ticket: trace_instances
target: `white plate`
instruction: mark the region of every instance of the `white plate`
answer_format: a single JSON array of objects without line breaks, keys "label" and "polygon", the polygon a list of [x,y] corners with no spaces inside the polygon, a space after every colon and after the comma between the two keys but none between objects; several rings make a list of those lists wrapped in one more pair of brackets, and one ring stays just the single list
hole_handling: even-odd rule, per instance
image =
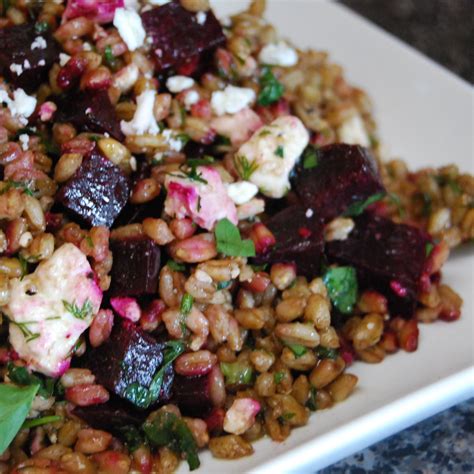
[{"label": "white plate", "polygon": [[[359,377],[358,388],[349,399],[333,408],[313,414],[307,426],[294,430],[286,442],[280,444],[264,439],[254,444],[255,455],[236,461],[217,461],[208,452],[201,454],[202,472],[229,473],[253,472],[279,474],[285,472],[313,472],[443,409],[474,395],[473,341],[474,329],[473,322],[474,256],[471,248],[457,252],[445,267],[444,280],[464,297],[463,317],[455,323],[438,323],[422,326],[418,351],[411,354],[401,352],[386,358],[383,363],[376,365],[357,363],[349,369]],[[470,86],[394,38],[343,7],[332,2],[295,0],[270,0],[267,17],[282,34],[298,46],[328,50],[332,59],[343,66],[350,81],[368,91],[374,102],[382,139],[394,155],[404,158],[412,168],[455,162],[464,172],[474,173],[472,136],[473,126],[473,93]],[[247,2],[224,0],[214,3],[219,15],[235,12],[245,6]],[[186,472],[188,467],[184,464],[179,472]]]}]

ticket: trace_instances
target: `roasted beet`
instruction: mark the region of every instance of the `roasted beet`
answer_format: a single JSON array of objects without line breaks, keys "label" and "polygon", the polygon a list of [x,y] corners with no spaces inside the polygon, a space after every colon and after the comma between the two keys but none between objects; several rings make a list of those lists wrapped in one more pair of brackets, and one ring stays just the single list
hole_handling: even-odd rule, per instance
[{"label": "roasted beet", "polygon": [[355,219],[355,227],[346,240],[336,240],[326,244],[326,253],[330,261],[351,265],[357,269],[360,286],[374,289],[379,291],[388,298],[391,315],[411,316],[415,305],[426,260],[426,246],[430,241],[429,236],[415,227],[403,224],[398,224],[386,218],[369,213],[365,214]]},{"label": "roasted beet", "polygon": [[193,73],[198,66],[203,54],[211,51],[226,41],[221,25],[212,11],[206,11],[206,19],[202,25],[198,22],[195,14],[185,9],[177,2],[171,2],[161,6],[147,11],[142,14],[142,21],[151,45],[158,71],[172,69],[179,73],[189,75]]},{"label": "roasted beet", "polygon": [[313,210],[315,214],[325,221],[329,220],[344,213],[351,204],[365,200],[371,196],[384,190],[374,159],[367,150],[359,146],[342,144],[335,144],[320,148],[318,154],[317,167],[305,169],[302,165],[298,167],[293,182],[293,187],[300,197],[303,205]]},{"label": "roasted beet", "polygon": [[132,425],[135,426],[141,425],[146,419],[146,413],[139,410],[135,410],[127,404],[115,400],[98,405],[94,405],[83,407],[78,406],[73,409],[73,414],[84,420],[87,424],[96,429],[106,430],[115,434],[120,434],[123,427]]},{"label": "roasted beet", "polygon": [[110,291],[111,296],[140,296],[146,294],[156,293],[157,289],[160,265],[160,250],[158,244],[147,238],[136,238],[134,239],[116,239],[111,241],[111,248],[113,255],[113,265],[111,273],[112,281],[112,285]]},{"label": "roasted beet", "polygon": [[[128,387],[132,384],[138,384],[144,387],[148,388],[163,361],[165,344],[158,342],[151,336],[129,321],[121,320],[116,322],[109,339],[97,348],[91,350],[87,358],[87,367],[96,375],[96,381],[118,396],[123,398]],[[156,403],[169,400],[174,372],[171,364],[165,372],[164,379],[159,398]]]},{"label": "roasted beet", "polygon": [[55,99],[58,109],[56,116],[57,122],[68,122],[72,124],[80,131],[102,133],[107,133],[118,140],[122,141],[124,137],[120,128],[120,124],[115,112],[115,108],[110,101],[107,91],[103,90],[81,92],[61,97]]},{"label": "roasted beet", "polygon": [[320,220],[314,215],[309,214],[307,209],[299,205],[296,205],[285,209],[276,214],[265,223],[276,238],[276,243],[269,252],[254,259],[257,264],[267,263],[288,262],[295,263],[297,267],[297,272],[308,277],[312,277],[318,273],[320,269],[323,252],[324,243],[323,236],[323,226]]},{"label": "roasted beet", "polygon": [[208,373],[207,375],[186,377],[188,376],[175,375],[172,389],[173,391],[173,402],[178,405],[183,415],[202,418],[208,415],[211,411],[213,407],[210,392],[210,377]]},{"label": "roasted beet", "polygon": [[52,36],[49,29],[45,31],[41,28],[41,24],[29,23],[25,23],[0,29],[0,73],[10,82],[16,87],[20,87],[29,93],[35,91],[41,83],[47,81],[48,77],[48,72],[53,63],[57,61],[61,49],[59,45]]},{"label": "roasted beet", "polygon": [[127,202],[130,192],[130,188],[128,179],[121,169],[94,149],[83,160],[82,164],[76,172],[59,190],[56,197],[58,203],[90,226],[97,226],[101,225],[110,227]]}]

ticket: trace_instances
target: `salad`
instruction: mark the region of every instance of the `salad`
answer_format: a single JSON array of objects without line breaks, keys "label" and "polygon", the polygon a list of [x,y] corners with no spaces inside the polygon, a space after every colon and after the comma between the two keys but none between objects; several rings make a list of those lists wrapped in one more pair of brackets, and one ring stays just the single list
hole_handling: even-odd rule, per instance
[{"label": "salad", "polygon": [[215,458],[234,459],[253,454],[253,443],[266,435],[280,443],[317,413],[347,399],[362,381],[349,371],[352,363],[378,363],[398,351],[416,352],[421,323],[456,321],[461,316],[462,298],[442,281],[441,270],[452,249],[474,239],[474,178],[453,165],[411,172],[403,161],[386,157],[376,129],[370,99],[364,91],[346,82],[342,68],[320,50],[302,51],[283,38],[264,18],[265,0],[251,0],[247,10],[227,19],[217,19],[207,0],[57,0],[39,2],[3,1],[0,22],[0,349],[0,472],[83,473],[172,473],[184,460],[192,471],[200,466],[199,452],[208,448]]}]

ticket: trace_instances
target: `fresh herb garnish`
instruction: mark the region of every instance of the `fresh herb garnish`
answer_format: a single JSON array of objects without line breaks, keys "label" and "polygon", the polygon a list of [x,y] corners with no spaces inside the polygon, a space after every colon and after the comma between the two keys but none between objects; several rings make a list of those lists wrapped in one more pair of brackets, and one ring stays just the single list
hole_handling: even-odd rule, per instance
[{"label": "fresh herb garnish", "polygon": [[272,105],[271,104],[278,101],[282,96],[284,92],[284,86],[277,80],[270,67],[264,67],[261,75],[259,80],[260,88],[260,92],[257,99],[257,104],[264,106]]},{"label": "fresh herb garnish", "polygon": [[220,368],[225,378],[226,385],[247,385],[251,383],[253,378],[253,370],[251,366],[247,365],[242,362],[237,361],[232,363],[220,362]]},{"label": "fresh herb garnish", "polygon": [[357,283],[356,272],[354,268],[349,266],[328,268],[323,277],[323,280],[328,290],[329,297],[337,309],[344,314],[350,314],[357,299],[358,287]]},{"label": "fresh herb garnish", "polygon": [[237,171],[244,181],[249,180],[252,175],[258,168],[258,164],[254,162],[249,162],[246,156],[242,155],[235,155],[234,161]]},{"label": "fresh herb garnish", "polygon": [[274,153],[277,156],[281,158],[284,158],[284,150],[283,146],[279,145],[276,149]]},{"label": "fresh herb garnish", "polygon": [[292,419],[295,415],[295,413],[287,412],[288,413],[284,413],[278,417],[278,421],[283,424],[288,421]]},{"label": "fresh herb garnish", "polygon": [[22,387],[3,383],[0,387],[0,453],[3,453],[8,447],[22,426],[30,410],[32,402],[38,391],[40,385],[36,384]]},{"label": "fresh herb garnish", "polygon": [[22,366],[17,366],[10,362],[7,366],[8,370],[8,376],[11,381],[16,384],[22,386],[35,385],[39,385],[38,395],[46,399],[53,395],[55,388],[55,380],[48,377],[44,377],[30,373],[26,367]]},{"label": "fresh herb garnish", "polygon": [[166,446],[175,452],[182,453],[186,459],[190,470],[197,469],[200,465],[198,454],[197,444],[191,432],[185,422],[173,413],[164,411],[158,411],[153,419],[143,424],[143,430],[151,444],[155,446]]},{"label": "fresh herb garnish", "polygon": [[180,306],[180,311],[182,315],[186,316],[191,312],[194,301],[194,300],[193,296],[187,293],[185,293],[182,298]]},{"label": "fresh herb garnish", "polygon": [[168,260],[167,264],[166,264],[171,270],[176,271],[183,272],[186,270],[186,266],[173,260]]},{"label": "fresh herb garnish", "polygon": [[396,205],[398,210],[399,216],[403,218],[405,215],[405,210],[402,205],[401,202],[401,201],[398,195],[393,193],[388,194],[388,198],[392,203]]},{"label": "fresh herb garnish", "polygon": [[373,195],[363,201],[358,201],[350,205],[344,213],[343,216],[358,216],[363,213],[366,208],[372,204],[380,200],[385,196],[385,192],[381,192]]},{"label": "fresh herb garnish", "polygon": [[31,428],[40,426],[51,423],[54,423],[62,420],[64,418],[61,416],[56,415],[52,415],[50,416],[46,416],[38,418],[27,420],[23,423],[22,428]]},{"label": "fresh herb garnish", "polygon": [[104,51],[104,57],[106,64],[112,68],[116,67],[115,66],[117,61],[116,58],[113,53],[112,49],[110,45],[107,45]]},{"label": "fresh herb garnish", "polygon": [[277,385],[283,380],[285,373],[283,371],[279,371],[274,373],[274,381]]},{"label": "fresh herb garnish", "polygon": [[137,383],[133,383],[128,386],[122,396],[135,405],[140,408],[147,408],[159,398],[160,393],[162,386],[165,373],[168,368],[177,357],[185,351],[185,342],[172,340],[167,342],[162,365],[160,369],[156,372],[150,385],[148,388]]},{"label": "fresh herb garnish", "polygon": [[139,428],[133,425],[126,425],[118,428],[118,430],[125,443],[130,451],[132,452],[139,448],[144,442],[144,436],[142,432],[141,432]]},{"label": "fresh herb garnish", "polygon": [[286,343],[288,342],[283,341],[286,346],[292,351],[295,356],[295,358],[299,358],[306,354],[308,350],[307,347],[304,346],[300,344]]},{"label": "fresh herb garnish", "polygon": [[17,327],[21,332],[23,336],[24,336],[27,343],[32,341],[40,337],[40,334],[34,332],[30,329],[29,325],[34,324],[38,324],[38,322],[36,321],[32,321],[18,322],[11,320],[10,319],[10,323]]},{"label": "fresh herb garnish", "polygon": [[306,169],[310,169],[315,168],[318,164],[318,149],[311,145],[308,145],[305,150],[304,150],[302,159],[303,163],[303,168]]},{"label": "fresh herb garnish", "polygon": [[253,241],[249,239],[242,239],[238,228],[226,218],[219,220],[214,231],[215,234],[217,250],[222,253],[228,256],[232,256],[251,257],[255,256],[255,247]]},{"label": "fresh herb garnish", "polygon": [[434,244],[430,242],[427,242],[425,246],[425,255],[427,259],[431,254],[434,248]]},{"label": "fresh herb garnish", "polygon": [[326,359],[331,359],[336,360],[339,354],[339,353],[337,349],[333,349],[321,346],[318,346],[315,350],[315,351],[319,358]]},{"label": "fresh herb garnish", "polygon": [[316,395],[317,397],[317,390],[315,387],[311,387],[308,399],[306,403],[306,407],[310,409],[311,411],[315,411],[318,409],[317,404]]},{"label": "fresh herb garnish", "polygon": [[5,193],[9,190],[14,188],[15,189],[19,189],[23,191],[26,195],[30,196],[34,196],[34,192],[32,188],[33,186],[33,182],[31,181],[17,181],[9,180],[5,182],[5,184],[0,191],[0,195],[4,194]]},{"label": "fresh herb garnish", "polygon": [[41,34],[46,32],[49,28],[49,24],[48,23],[43,21],[44,22],[37,22],[35,25],[35,31],[37,34]]},{"label": "fresh herb garnish", "polygon": [[190,166],[191,167],[205,166],[214,163],[215,161],[213,157],[208,155],[206,155],[201,158],[191,158],[186,161],[186,165]]},{"label": "fresh herb garnish", "polygon": [[222,281],[217,283],[217,290],[221,290],[226,289],[231,286],[232,282],[232,280],[228,280],[230,281]]},{"label": "fresh herb garnish", "polygon": [[87,298],[80,309],[75,302],[71,303],[65,300],[62,300],[65,309],[74,317],[81,320],[88,319],[92,314],[93,310],[92,303]]},{"label": "fresh herb garnish", "polygon": [[170,175],[180,178],[186,178],[192,181],[201,182],[199,183],[207,184],[208,182],[202,177],[202,173],[199,173],[197,169],[197,165],[189,165],[189,163],[183,163],[179,168],[183,175],[171,173]]}]

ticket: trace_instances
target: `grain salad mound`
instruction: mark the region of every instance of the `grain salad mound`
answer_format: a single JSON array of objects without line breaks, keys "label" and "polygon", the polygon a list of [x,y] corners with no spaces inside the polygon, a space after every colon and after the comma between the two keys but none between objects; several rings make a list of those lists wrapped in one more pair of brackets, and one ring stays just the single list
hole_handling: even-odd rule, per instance
[{"label": "grain salad mound", "polygon": [[139,1],[62,0],[47,2],[4,2],[0,25],[0,163],[3,177],[0,187],[0,473],[162,473],[174,471],[184,459],[192,470],[200,467],[199,450],[209,449],[215,458],[232,459],[253,454],[252,443],[265,435],[280,443],[297,427],[305,425],[312,411],[327,409],[349,397],[359,380],[347,370],[356,361],[377,363],[399,350],[416,351],[420,322],[453,321],[460,317],[462,300],[453,289],[442,283],[440,271],[452,248],[474,238],[474,179],[453,166],[411,172],[401,160],[384,161],[368,95],[345,81],[341,66],[331,63],[326,52],[297,49],[264,20],[265,1],[253,0],[247,10],[223,22],[214,15],[207,0]]}]

